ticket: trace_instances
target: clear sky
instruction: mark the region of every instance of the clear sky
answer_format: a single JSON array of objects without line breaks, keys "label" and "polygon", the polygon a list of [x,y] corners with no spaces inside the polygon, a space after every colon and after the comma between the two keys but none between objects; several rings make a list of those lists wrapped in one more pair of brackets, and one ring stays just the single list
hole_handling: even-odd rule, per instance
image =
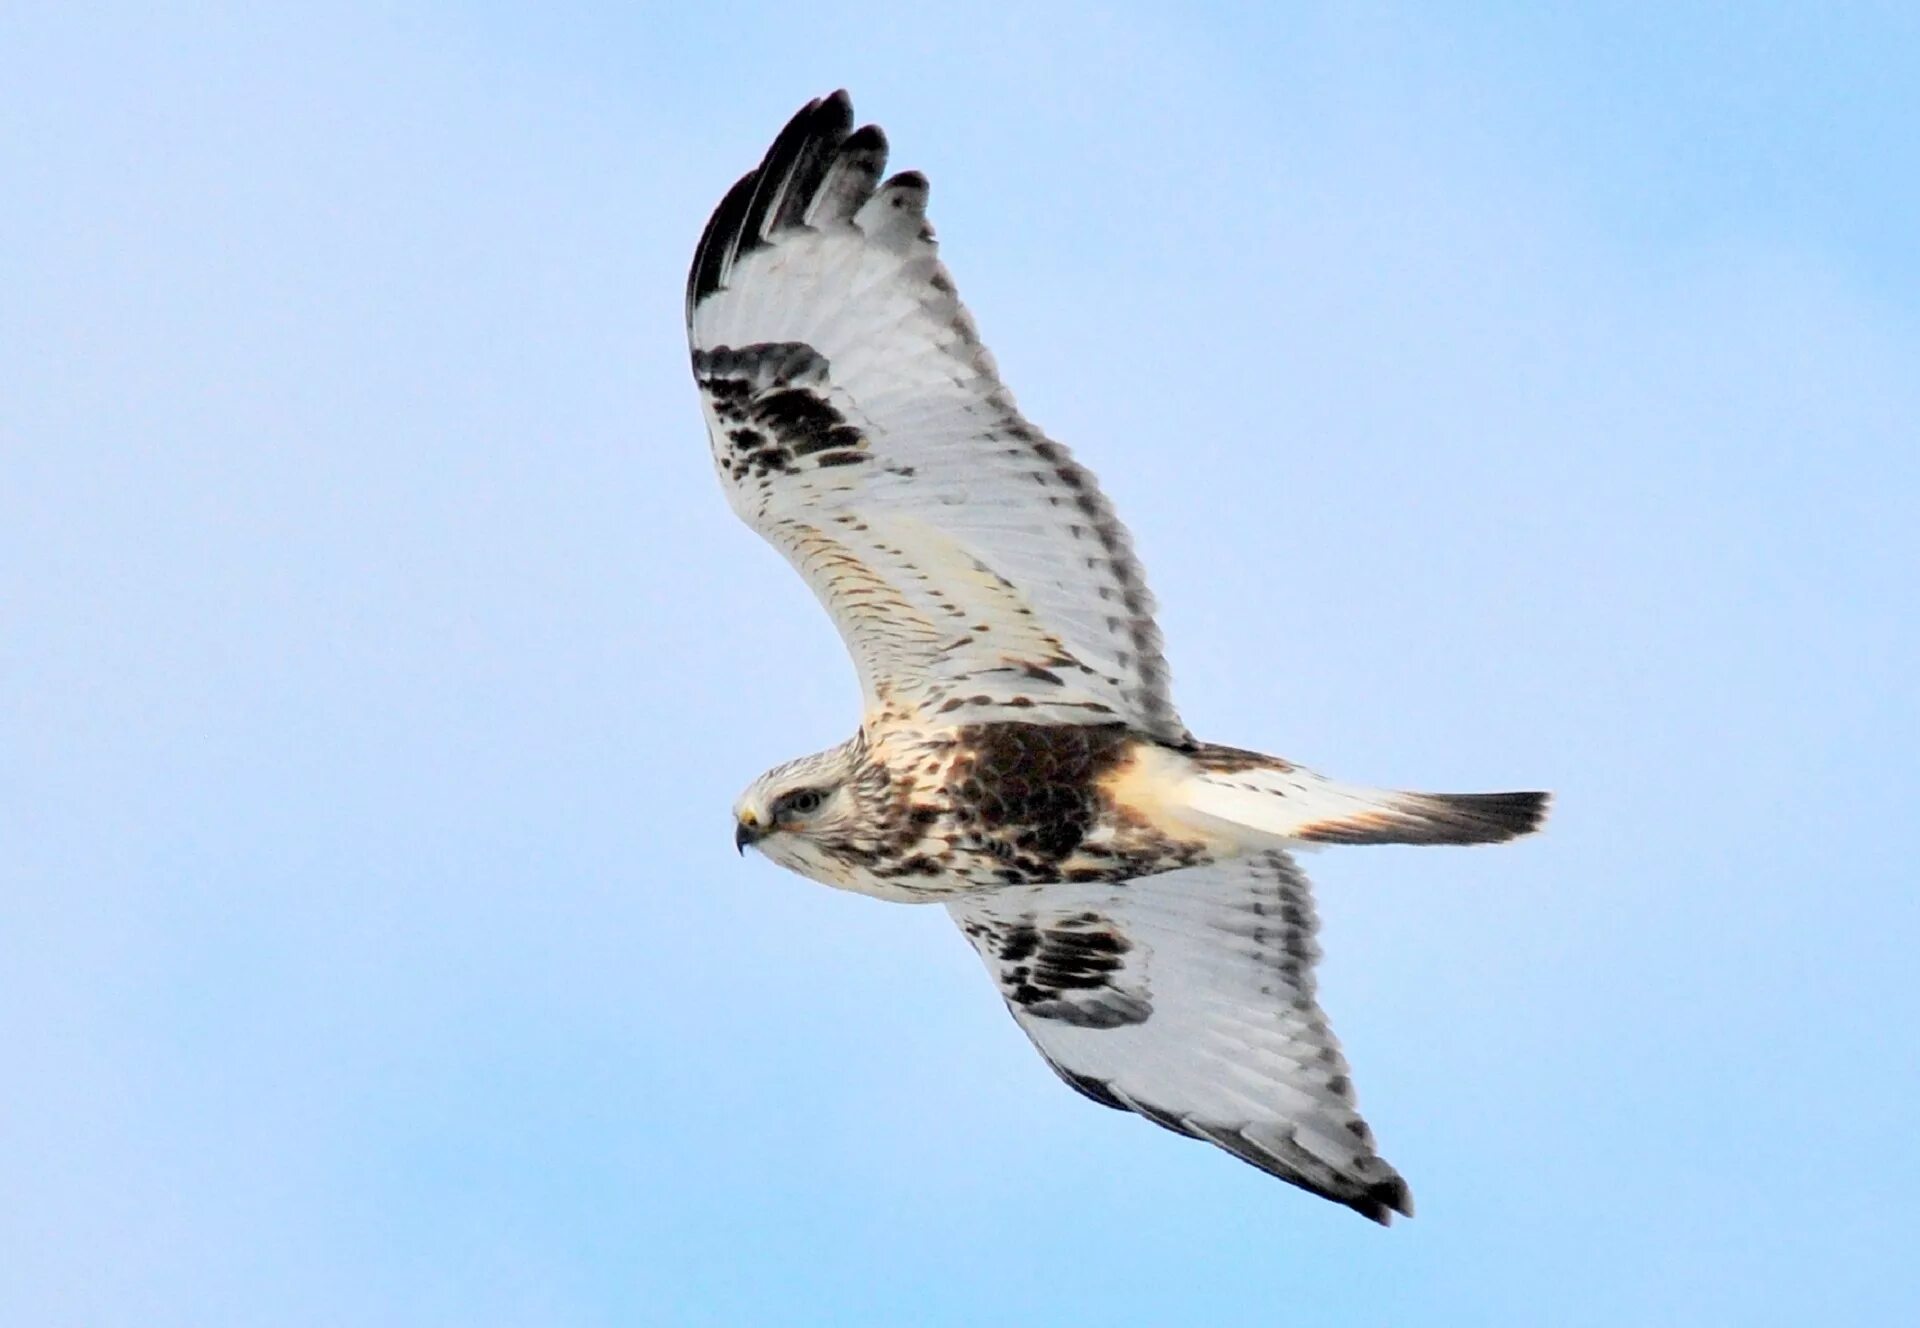
[{"label": "clear sky", "polygon": [[[1920,1319],[1912,1203],[1920,1187],[1920,908],[1912,859],[1920,501],[1920,22],[1905,5],[1034,7],[751,5],[92,6],[24,3],[0,9],[0,1313],[6,1325],[1220,1324],[1792,1324]],[[1504,850],[1332,849],[1311,859],[1324,913],[1324,996],[1384,1151],[1411,1180],[1421,1215],[1388,1231],[1066,1090],[1025,1044],[944,915],[843,896],[732,853],[729,802],[765,766],[849,733],[857,695],[836,638],[793,574],[729,514],[711,474],[680,327],[683,270],[707,211],[800,102],[842,84],[933,184],[933,214],[958,282],[1028,414],[1099,471],[1153,575],[1185,717],[1201,736],[1269,749],[1353,779],[1436,788],[1553,787],[1550,833]]]}]

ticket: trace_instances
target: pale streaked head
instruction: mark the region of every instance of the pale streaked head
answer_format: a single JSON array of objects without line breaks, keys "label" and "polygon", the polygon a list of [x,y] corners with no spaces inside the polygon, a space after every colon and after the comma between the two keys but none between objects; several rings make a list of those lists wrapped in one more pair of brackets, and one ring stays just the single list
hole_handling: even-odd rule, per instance
[{"label": "pale streaked head", "polygon": [[859,832],[863,814],[852,779],[858,765],[857,740],[783,764],[758,777],[743,793],[734,806],[736,848],[742,852],[751,845],[773,861],[810,878],[838,884],[847,870],[835,848],[862,838]]}]

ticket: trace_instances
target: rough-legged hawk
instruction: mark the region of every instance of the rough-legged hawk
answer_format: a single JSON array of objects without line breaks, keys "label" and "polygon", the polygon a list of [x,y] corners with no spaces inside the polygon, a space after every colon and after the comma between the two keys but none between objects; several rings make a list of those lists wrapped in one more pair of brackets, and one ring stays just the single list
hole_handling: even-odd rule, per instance
[{"label": "rough-legged hawk", "polygon": [[1149,591],[1126,532],[1089,472],[1020,415],[937,256],[919,173],[884,174],[888,144],[877,126],[855,127],[846,94],[807,105],[720,203],[698,245],[686,291],[692,358],[720,479],[733,509],[790,560],[829,611],[855,661],[866,707],[857,733],[838,747],[782,765],[753,782],[735,808],[736,840],[815,880],[887,899],[945,903],[1040,1053],[1071,1086],[1097,1101],[1215,1144],[1262,1169],[1383,1223],[1412,1209],[1408,1190],[1358,1114],[1345,1060],[1314,997],[1315,917],[1308,884],[1287,851],[1292,844],[1472,844],[1504,841],[1536,829],[1546,810],[1542,792],[1427,795],[1339,783],[1282,759],[1194,739],[1175,710]]}]

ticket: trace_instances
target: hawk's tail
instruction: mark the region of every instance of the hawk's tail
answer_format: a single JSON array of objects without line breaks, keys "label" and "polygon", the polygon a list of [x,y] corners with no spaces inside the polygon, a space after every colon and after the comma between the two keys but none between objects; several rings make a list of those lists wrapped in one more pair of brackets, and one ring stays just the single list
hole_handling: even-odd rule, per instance
[{"label": "hawk's tail", "polygon": [[1282,761],[1227,749],[1202,747],[1195,761],[1195,770],[1182,791],[1186,807],[1201,817],[1272,837],[1307,843],[1461,845],[1505,842],[1537,830],[1545,819],[1551,795],[1538,791],[1464,794],[1435,794],[1378,789],[1342,784]]}]

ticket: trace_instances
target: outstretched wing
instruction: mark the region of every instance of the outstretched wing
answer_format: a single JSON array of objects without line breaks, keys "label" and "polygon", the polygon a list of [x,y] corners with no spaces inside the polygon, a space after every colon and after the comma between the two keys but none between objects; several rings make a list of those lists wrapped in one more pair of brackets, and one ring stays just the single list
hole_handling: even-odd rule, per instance
[{"label": "outstretched wing", "polygon": [[1314,998],[1315,918],[1309,884],[1289,856],[1275,852],[1113,884],[1064,884],[1004,889],[947,906],[982,958],[1019,1024],[1066,1083],[1104,1105],[1134,1111],[1171,1130],[1212,1142],[1258,1168],[1385,1224],[1393,1212],[1412,1215],[1411,1195],[1399,1174],[1374,1151],[1371,1132],[1358,1113],[1344,1058]]},{"label": "outstretched wing", "polygon": [[687,286],[690,340],[720,476],[734,510],[787,556],[823,601],[853,655],[870,711],[955,723],[1000,719],[1077,723],[1124,721],[1171,742],[1188,739],[1173,707],[1151,598],[1125,532],[1090,474],[1020,417],[937,255],[925,212],[928,183],[913,171],[881,181],[888,146],[877,126],[853,130],[850,100],[839,92],[804,108],[714,212],[697,250]]}]

